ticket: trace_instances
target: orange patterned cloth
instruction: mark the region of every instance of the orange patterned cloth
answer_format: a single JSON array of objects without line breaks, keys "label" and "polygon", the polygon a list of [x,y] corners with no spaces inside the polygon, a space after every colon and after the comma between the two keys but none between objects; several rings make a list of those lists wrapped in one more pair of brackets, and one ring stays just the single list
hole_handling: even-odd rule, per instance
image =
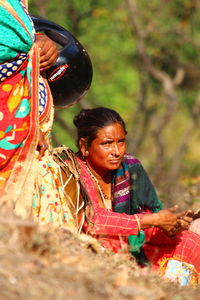
[{"label": "orange patterned cloth", "polygon": [[34,153],[37,145],[39,125],[38,106],[38,53],[36,47],[33,45],[34,41],[34,29],[31,21],[27,14],[25,7],[21,6],[21,1],[2,1],[0,4],[1,15],[0,22],[1,29],[4,33],[1,43],[0,59],[2,63],[0,65],[0,191],[1,207],[4,205],[9,207],[15,205],[26,185],[26,181],[28,174],[30,177],[30,170],[34,157]]},{"label": "orange patterned cloth", "polygon": [[[39,58],[37,46],[34,42],[35,38],[34,36],[35,32],[31,19],[21,0],[0,0],[0,30],[3,35],[0,46],[0,161],[0,208],[7,211],[14,212],[24,218],[32,218],[36,222],[42,224],[52,224],[55,226],[65,225],[74,228],[73,219],[70,212],[60,179],[59,169],[53,158],[51,151],[51,131],[54,115],[54,111],[52,95],[46,80],[39,73]],[[41,130],[48,145],[48,149],[43,157],[39,161],[37,149],[39,130]]]}]

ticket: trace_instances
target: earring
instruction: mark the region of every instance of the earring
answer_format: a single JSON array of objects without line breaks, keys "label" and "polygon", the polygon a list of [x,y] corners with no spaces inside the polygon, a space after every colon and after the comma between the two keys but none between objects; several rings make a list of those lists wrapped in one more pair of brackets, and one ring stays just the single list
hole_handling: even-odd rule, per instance
[{"label": "earring", "polygon": [[85,154],[84,156],[88,156],[89,155],[89,151],[87,150],[86,149]]}]

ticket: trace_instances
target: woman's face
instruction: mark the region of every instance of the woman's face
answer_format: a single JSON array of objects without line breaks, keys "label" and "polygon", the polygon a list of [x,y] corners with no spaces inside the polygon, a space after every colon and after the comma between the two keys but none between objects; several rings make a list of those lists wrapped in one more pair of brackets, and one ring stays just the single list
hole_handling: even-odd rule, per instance
[{"label": "woman's face", "polygon": [[126,143],[125,139],[126,135],[122,126],[118,123],[113,123],[98,130],[96,137],[92,142],[89,148],[87,149],[90,155],[86,156],[87,161],[94,171],[98,173],[99,172],[117,169],[120,165],[123,159],[126,148]]}]

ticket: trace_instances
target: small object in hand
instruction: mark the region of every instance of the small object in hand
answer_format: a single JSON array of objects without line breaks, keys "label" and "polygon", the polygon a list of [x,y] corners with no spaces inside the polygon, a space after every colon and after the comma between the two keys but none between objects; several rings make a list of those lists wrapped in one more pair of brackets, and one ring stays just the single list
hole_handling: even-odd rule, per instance
[{"label": "small object in hand", "polygon": [[199,218],[200,218],[200,209],[196,210],[193,216],[193,220],[195,220]]},{"label": "small object in hand", "polygon": [[179,228],[180,226],[180,224],[178,222],[175,226],[175,228]]},{"label": "small object in hand", "polygon": [[44,144],[40,147],[47,148],[47,144]]}]

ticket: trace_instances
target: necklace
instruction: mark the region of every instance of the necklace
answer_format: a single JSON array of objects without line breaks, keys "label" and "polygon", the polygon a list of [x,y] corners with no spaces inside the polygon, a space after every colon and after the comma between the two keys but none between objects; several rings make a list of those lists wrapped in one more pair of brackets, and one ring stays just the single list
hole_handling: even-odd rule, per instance
[{"label": "necklace", "polygon": [[107,196],[104,191],[98,180],[94,174],[93,174],[88,165],[86,161],[85,160],[85,164],[88,171],[91,176],[94,180],[97,186],[101,197],[105,208],[110,209],[112,208],[112,198]]}]

